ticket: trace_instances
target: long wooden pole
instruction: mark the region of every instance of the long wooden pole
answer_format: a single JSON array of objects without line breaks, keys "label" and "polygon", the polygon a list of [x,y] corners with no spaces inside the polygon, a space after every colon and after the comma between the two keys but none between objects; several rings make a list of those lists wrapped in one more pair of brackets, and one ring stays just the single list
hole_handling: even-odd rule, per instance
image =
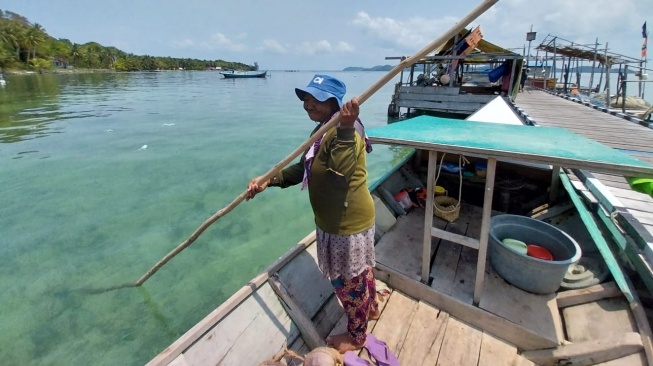
[{"label": "long wooden pole", "polygon": [[[431,52],[446,42],[500,0],[485,0],[441,36],[426,46],[416,54],[403,60],[379,80],[358,97],[359,104],[363,104],[367,100],[376,92],[404,69],[411,66]],[[248,193],[246,189],[228,205],[215,213],[204,222],[185,240],[153,266],[140,278],[134,283],[127,283],[103,289],[92,290],[89,292],[98,293],[123,288],[140,286],[163,266],[175,256],[189,246],[213,223],[231,211],[247,197]],[[259,184],[268,180],[312,145],[317,139],[339,122],[341,116],[336,115],[289,155],[273,167],[258,180]]]}]

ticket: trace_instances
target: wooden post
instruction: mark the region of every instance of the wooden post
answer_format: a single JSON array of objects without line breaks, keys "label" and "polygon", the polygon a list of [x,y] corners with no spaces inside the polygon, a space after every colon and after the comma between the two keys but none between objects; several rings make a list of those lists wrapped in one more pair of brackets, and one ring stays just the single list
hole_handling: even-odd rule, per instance
[{"label": "wooden post", "polygon": [[598,38],[596,38],[594,52],[594,58],[592,64],[591,74],[590,77],[589,90],[588,95],[591,95],[591,93],[593,89],[593,84],[595,67],[597,56]]},{"label": "wooden post", "polygon": [[610,110],[610,71],[611,65],[609,60],[607,56],[608,46],[608,42],[606,42],[605,54],[605,58],[606,88],[606,108]]},{"label": "wooden post", "polygon": [[[553,65],[553,77],[556,78],[556,84],[557,82],[557,69],[556,71],[557,66],[556,62],[557,54],[556,37],[554,37],[553,42],[554,46]],[[555,91],[555,87],[554,85],[554,89]]]},{"label": "wooden post", "polygon": [[508,93],[508,97],[512,100],[514,100],[513,95],[514,86],[514,82],[516,79],[516,72],[515,74],[516,66],[516,58],[512,58],[512,63],[510,81]]},{"label": "wooden post", "polygon": [[431,237],[432,239],[431,229],[433,225],[434,197],[434,190],[437,159],[437,152],[433,151],[429,151],[428,159],[427,178],[427,198],[425,210],[423,241],[422,262],[422,282],[428,286],[430,267]]},{"label": "wooden post", "polygon": [[480,298],[482,293],[485,274],[485,269],[487,254],[487,250],[489,238],[489,232],[492,207],[497,160],[493,157],[488,157],[487,162],[486,183],[485,185],[484,200],[482,211],[481,230],[479,241],[479,250],[477,260],[475,283],[473,298],[473,303],[477,306],[480,302]]},{"label": "wooden post", "polygon": [[624,72],[622,78],[622,113],[625,113],[625,104],[627,88],[627,83],[628,65],[624,65]]}]

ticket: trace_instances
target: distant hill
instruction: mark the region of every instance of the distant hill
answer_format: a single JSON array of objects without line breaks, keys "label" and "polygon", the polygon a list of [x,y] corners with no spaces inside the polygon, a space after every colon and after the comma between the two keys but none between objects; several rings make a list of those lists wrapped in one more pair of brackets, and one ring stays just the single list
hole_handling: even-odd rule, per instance
[{"label": "distant hill", "polygon": [[388,71],[392,70],[393,66],[389,65],[379,65],[370,68],[358,67],[348,67],[343,69],[343,71]]}]

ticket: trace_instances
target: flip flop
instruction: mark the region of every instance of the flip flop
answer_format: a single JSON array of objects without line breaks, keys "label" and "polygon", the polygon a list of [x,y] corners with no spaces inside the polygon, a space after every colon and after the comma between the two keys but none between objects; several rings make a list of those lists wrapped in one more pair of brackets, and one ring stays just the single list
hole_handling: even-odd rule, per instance
[{"label": "flip flop", "polygon": [[358,356],[357,354],[351,351],[347,351],[344,355],[344,362],[345,366],[373,366],[369,361],[359,357]]},{"label": "flip flop", "polygon": [[377,339],[374,335],[368,333],[366,342],[365,347],[378,366],[400,366],[397,358],[388,347],[386,343],[382,341]]}]

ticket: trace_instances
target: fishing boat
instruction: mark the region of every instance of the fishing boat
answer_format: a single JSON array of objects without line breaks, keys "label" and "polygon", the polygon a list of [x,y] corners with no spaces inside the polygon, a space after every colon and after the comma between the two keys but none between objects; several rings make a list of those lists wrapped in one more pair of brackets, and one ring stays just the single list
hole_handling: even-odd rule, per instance
[{"label": "fishing boat", "polygon": [[[502,97],[497,97],[464,121],[424,115],[368,130],[372,143],[401,146],[406,155],[369,188],[374,196],[377,229],[375,274],[382,313],[379,319],[369,321],[368,332],[384,342],[401,365],[557,365],[561,364],[652,365],[651,331],[635,285],[609,247],[619,234],[603,234],[581,197],[588,194],[574,174],[575,168],[624,175],[653,176],[653,167],[630,156],[558,128],[526,126]],[[311,233],[148,363],[152,365],[259,365],[268,360],[283,360],[289,365],[301,365],[301,361],[286,355],[290,349],[300,356],[323,344],[327,335],[345,332],[346,317],[330,285],[318,269],[315,232]],[[535,258],[505,245],[499,233],[501,226],[512,224],[523,227],[510,234],[519,241],[520,230],[535,230],[537,241],[552,253],[554,261]],[[573,253],[560,254],[559,248],[547,246],[552,242],[572,242]],[[405,193],[426,191],[425,198],[405,201]],[[559,275],[564,276],[547,289],[537,287]],[[359,358],[372,359],[363,348],[358,354]],[[554,276],[546,271],[561,263]],[[510,268],[511,260],[519,264]]]},{"label": "fishing boat", "polygon": [[[455,116],[455,118],[466,118],[498,95],[503,95],[516,97],[523,60],[523,56],[496,45],[484,39],[480,26],[473,29],[465,29],[450,39],[443,45],[411,66],[407,72],[402,72],[394,90],[388,109],[388,116],[396,118],[403,114],[415,115],[424,113],[441,116]],[[402,60],[402,57],[386,57],[387,60]]]},{"label": "fishing boat", "polygon": [[267,70],[259,71],[236,71],[232,70],[230,71],[220,72],[224,77],[225,78],[231,79],[240,78],[265,78],[267,74]]}]

